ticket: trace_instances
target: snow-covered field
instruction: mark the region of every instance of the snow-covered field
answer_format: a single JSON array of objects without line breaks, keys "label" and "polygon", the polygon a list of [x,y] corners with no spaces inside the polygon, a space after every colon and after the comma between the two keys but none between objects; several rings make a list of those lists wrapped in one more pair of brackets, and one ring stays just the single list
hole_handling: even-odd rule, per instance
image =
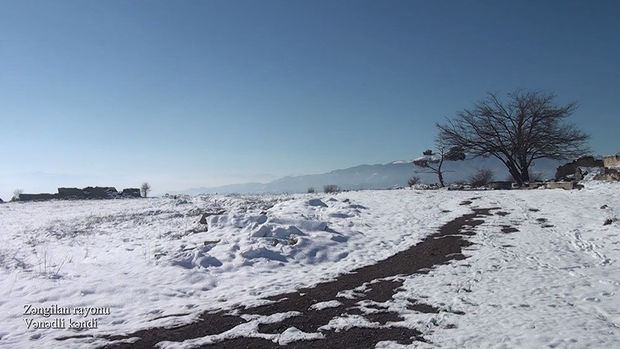
[{"label": "snow-covered field", "polygon": [[[620,184],[589,182],[583,191],[548,190],[463,192],[402,190],[271,196],[210,196],[132,200],[13,203],[0,205],[0,346],[15,348],[61,346],[78,347],[101,345],[103,340],[81,338],[58,342],[54,338],[79,334],[120,334],[151,327],[189,322],[203,310],[260,304],[261,298],[308,286],[381,259],[412,246],[446,222],[470,211],[472,207],[499,207],[509,215],[487,217],[470,240],[477,243],[465,251],[470,258],[439,267],[427,275],[409,276],[403,289],[388,306],[405,316],[404,324],[419,330],[435,345],[447,347],[533,347],[558,345],[562,347],[611,347],[620,343],[620,221]],[[97,328],[85,330],[28,328],[28,320],[47,320],[39,315],[23,315],[26,304],[35,309],[43,307],[103,307],[109,314],[83,316],[81,320],[98,319]],[[409,298],[421,299],[439,308],[466,313],[421,314],[407,309],[398,300]],[[502,234],[501,225],[511,225],[520,231]],[[73,321],[81,318],[77,314],[50,317],[46,319],[62,318]],[[217,213],[206,218],[207,224],[199,223],[203,213]],[[478,196],[469,207],[459,203]],[[393,347],[397,344],[385,342],[379,346]]]}]

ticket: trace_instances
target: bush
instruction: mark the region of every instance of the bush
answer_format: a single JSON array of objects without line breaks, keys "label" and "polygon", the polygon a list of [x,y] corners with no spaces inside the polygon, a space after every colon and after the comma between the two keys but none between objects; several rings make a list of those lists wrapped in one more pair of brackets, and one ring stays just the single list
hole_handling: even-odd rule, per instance
[{"label": "bush", "polygon": [[544,174],[540,172],[530,172],[529,175],[530,182],[543,182],[545,178]]},{"label": "bush", "polygon": [[11,200],[14,201],[18,201],[20,199],[20,195],[23,194],[23,190],[21,189],[15,189],[13,193],[14,194]]},{"label": "bush", "polygon": [[420,183],[420,177],[416,176],[412,176],[408,181],[408,186],[411,187],[415,185]]},{"label": "bush", "polygon": [[315,189],[312,187],[311,187],[307,189],[307,193],[315,193]]},{"label": "bush", "polygon": [[479,169],[475,174],[471,176],[469,180],[472,187],[480,187],[488,185],[493,179],[494,175],[492,170],[487,169]]},{"label": "bush", "polygon": [[325,185],[324,188],[324,192],[327,193],[335,193],[340,192],[340,188],[336,185]]}]

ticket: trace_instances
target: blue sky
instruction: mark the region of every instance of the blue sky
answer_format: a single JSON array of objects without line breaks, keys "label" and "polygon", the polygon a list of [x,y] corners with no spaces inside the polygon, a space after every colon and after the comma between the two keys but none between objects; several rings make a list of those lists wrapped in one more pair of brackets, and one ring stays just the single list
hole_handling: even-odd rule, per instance
[{"label": "blue sky", "polygon": [[620,152],[618,133],[620,129],[620,1],[285,1],[0,1],[0,197],[7,200],[15,187],[29,192],[54,191],[57,186],[108,185],[122,187],[149,181],[156,192],[251,181],[265,181],[285,175],[315,173],[367,163],[384,163],[400,159],[410,159],[429,146],[435,136],[434,124],[473,104],[488,92],[506,92],[520,87],[555,91],[559,103],[579,101],[580,107],[571,120],[592,136],[591,146],[596,154]]}]

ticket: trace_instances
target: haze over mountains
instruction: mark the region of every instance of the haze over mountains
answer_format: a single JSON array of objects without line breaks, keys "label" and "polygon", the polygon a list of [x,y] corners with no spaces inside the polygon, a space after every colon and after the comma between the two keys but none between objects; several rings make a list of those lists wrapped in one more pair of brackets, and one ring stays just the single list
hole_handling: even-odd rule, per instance
[{"label": "haze over mountains", "polygon": [[[318,191],[322,191],[324,185],[333,184],[345,190],[376,189],[386,189],[396,187],[405,187],[409,178],[416,176],[420,177],[422,183],[429,184],[438,182],[436,174],[426,173],[424,169],[418,168],[408,161],[395,161],[387,164],[363,165],[335,170],[327,173],[285,177],[266,183],[244,183],[213,187],[192,188],[177,193],[193,195],[202,194],[217,194],[237,193],[241,194],[254,193],[298,193],[305,192],[311,187]],[[447,184],[457,181],[466,181],[473,174],[480,169],[489,169],[494,172],[495,180],[506,180],[509,176],[507,169],[498,159],[490,158],[482,158],[468,159],[464,161],[448,162],[444,163],[444,178]],[[535,161],[532,173],[541,174],[543,178],[553,178],[557,167],[564,162],[550,159],[540,159]]]}]

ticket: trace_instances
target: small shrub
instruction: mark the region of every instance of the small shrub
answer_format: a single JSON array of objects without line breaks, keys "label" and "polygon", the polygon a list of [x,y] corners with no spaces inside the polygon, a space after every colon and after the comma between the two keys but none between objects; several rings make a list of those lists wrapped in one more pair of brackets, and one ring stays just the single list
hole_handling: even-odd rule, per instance
[{"label": "small shrub", "polygon": [[469,180],[472,187],[480,187],[488,185],[493,179],[494,175],[492,170],[487,169],[479,169],[475,174],[471,176]]},{"label": "small shrub", "polygon": [[412,176],[408,181],[408,186],[411,187],[415,185],[420,183],[420,177],[416,176]]},{"label": "small shrub", "polygon": [[141,191],[142,196],[145,198],[148,196],[148,193],[151,189],[150,184],[146,182],[142,184],[140,189]]},{"label": "small shrub", "polygon": [[16,201],[20,199],[20,195],[24,192],[23,191],[22,189],[15,189],[13,193],[12,201]]},{"label": "small shrub", "polygon": [[335,193],[340,192],[340,188],[336,185],[325,185],[324,188],[324,192],[327,193]]},{"label": "small shrub", "polygon": [[307,189],[307,193],[315,193],[315,189],[312,187],[311,187]]},{"label": "small shrub", "polygon": [[544,179],[544,174],[540,172],[530,172],[529,176],[530,182],[543,182],[545,178]]}]

